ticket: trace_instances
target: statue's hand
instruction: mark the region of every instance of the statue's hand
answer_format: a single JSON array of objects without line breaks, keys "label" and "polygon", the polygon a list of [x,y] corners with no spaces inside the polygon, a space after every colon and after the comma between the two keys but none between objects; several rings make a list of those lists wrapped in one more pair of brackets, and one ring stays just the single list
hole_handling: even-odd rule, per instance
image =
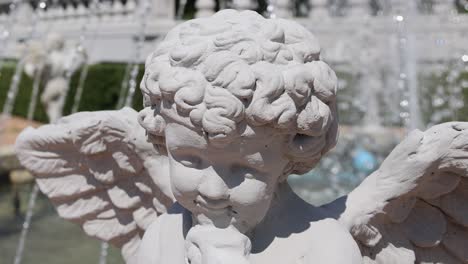
[{"label": "statue's hand", "polygon": [[212,226],[204,225],[198,225],[191,228],[186,239],[186,257],[187,263],[194,264],[247,264],[249,263],[248,259],[251,248],[250,239],[232,227],[221,229]]}]

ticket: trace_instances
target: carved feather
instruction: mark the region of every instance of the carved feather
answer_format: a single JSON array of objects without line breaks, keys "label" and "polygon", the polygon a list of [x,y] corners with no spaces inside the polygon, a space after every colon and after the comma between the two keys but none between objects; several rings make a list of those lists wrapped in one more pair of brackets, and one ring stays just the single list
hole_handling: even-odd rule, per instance
[{"label": "carved feather", "polygon": [[435,126],[425,132],[412,131],[405,140],[395,148],[379,169],[367,178],[364,182],[348,195],[324,207],[325,208],[346,208],[337,217],[349,230],[359,244],[363,255],[363,263],[373,264],[408,263],[438,263],[443,264],[468,263],[468,123],[453,122]]},{"label": "carved feather", "polygon": [[173,203],[174,199],[168,185],[167,162],[146,140],[145,131],[137,122],[137,113],[133,109],[125,108],[119,111],[83,112],[62,118],[57,124],[48,125],[35,129],[29,128],[22,132],[16,141],[16,151],[21,164],[32,172],[41,191],[51,199],[61,217],[79,224],[88,235],[109,242],[122,249],[122,253],[127,263],[132,263],[143,233],[150,224]]}]

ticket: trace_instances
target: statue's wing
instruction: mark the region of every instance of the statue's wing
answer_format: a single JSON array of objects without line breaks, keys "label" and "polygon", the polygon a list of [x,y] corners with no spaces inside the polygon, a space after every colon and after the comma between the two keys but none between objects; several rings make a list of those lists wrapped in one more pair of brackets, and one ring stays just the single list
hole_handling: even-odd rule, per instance
[{"label": "statue's wing", "polygon": [[60,119],[57,124],[46,125],[36,129],[28,128],[19,135],[16,144],[17,155],[22,165],[32,172],[41,191],[51,199],[61,217],[79,224],[87,234],[122,248],[122,252],[127,263],[131,263],[142,236],[148,225],[152,222],[174,202],[170,188],[166,156],[159,153],[146,139],[145,130],[137,123],[137,113],[133,109],[125,108],[118,111],[86,112],[79,113]]},{"label": "statue's wing", "polygon": [[359,244],[364,259],[363,263],[379,263],[383,264],[398,263],[468,263],[468,123],[446,123],[432,128],[425,132],[412,131],[405,140],[393,150],[378,170],[371,175],[359,186],[346,197],[343,197],[324,207],[334,214],[346,226]]}]

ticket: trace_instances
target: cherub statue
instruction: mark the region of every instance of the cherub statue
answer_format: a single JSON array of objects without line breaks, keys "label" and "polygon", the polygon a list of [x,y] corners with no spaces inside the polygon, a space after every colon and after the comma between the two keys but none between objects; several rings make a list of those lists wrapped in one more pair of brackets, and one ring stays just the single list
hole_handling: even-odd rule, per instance
[{"label": "cherub statue", "polygon": [[138,114],[130,108],[114,111],[79,113],[60,119],[58,123],[24,131],[17,140],[16,149],[21,163],[36,175],[39,187],[54,203],[60,216],[80,224],[88,235],[107,241],[121,248],[127,263],[197,264],[324,263],[465,263],[468,259],[467,169],[468,123],[449,123],[436,126],[425,132],[414,131],[392,152],[379,169],[347,196],[321,207],[315,207],[305,202],[292,191],[286,180],[291,173],[302,174],[313,168],[337,140],[336,75],[319,57],[320,47],[313,35],[297,23],[282,19],[265,19],[254,12],[223,10],[210,17],[187,21],[173,29],[146,61],[146,71],[141,85],[145,108]]},{"label": "cherub statue", "polygon": [[69,89],[69,77],[82,66],[86,59],[86,53],[82,47],[66,48],[63,36],[55,33],[48,34],[44,43],[33,43],[28,51],[25,63],[25,70],[26,74],[32,77],[38,74],[44,77],[46,81],[45,87],[40,99],[46,110],[50,123],[56,122],[62,115],[62,111],[64,106],[67,93]]}]

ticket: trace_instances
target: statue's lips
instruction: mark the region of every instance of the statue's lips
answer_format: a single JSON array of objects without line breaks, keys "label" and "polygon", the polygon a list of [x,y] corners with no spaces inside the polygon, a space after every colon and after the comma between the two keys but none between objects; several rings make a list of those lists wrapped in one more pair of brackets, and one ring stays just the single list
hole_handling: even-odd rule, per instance
[{"label": "statue's lips", "polygon": [[221,200],[215,200],[199,195],[198,195],[194,202],[198,205],[208,210],[209,211],[224,211],[229,209],[229,201],[225,199]]}]

